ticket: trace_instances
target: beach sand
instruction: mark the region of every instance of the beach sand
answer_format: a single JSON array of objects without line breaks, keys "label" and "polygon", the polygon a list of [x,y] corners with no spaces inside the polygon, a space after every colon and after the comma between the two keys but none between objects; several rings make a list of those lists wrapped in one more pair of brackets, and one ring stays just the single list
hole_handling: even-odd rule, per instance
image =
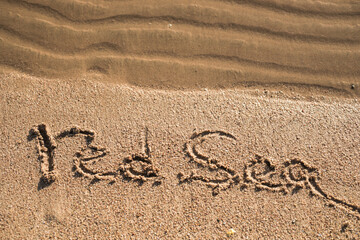
[{"label": "beach sand", "polygon": [[50,3],[41,0],[15,1],[1,1],[0,35],[0,239],[360,239],[360,114],[359,89],[360,31],[360,4],[356,1],[329,0],[325,1],[230,1],[54,1]]}]

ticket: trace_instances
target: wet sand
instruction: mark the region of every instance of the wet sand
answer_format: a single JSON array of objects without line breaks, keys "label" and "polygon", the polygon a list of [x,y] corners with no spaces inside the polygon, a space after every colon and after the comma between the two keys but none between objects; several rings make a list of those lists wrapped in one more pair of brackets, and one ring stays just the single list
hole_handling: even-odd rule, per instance
[{"label": "wet sand", "polygon": [[314,86],[339,90],[359,96],[360,26],[360,4],[356,1],[331,0],[325,1],[260,1],[202,1],[150,1],[146,0],[126,1],[53,1],[49,3],[43,0],[15,1],[8,0],[0,3],[3,13],[0,18],[0,46],[2,50],[0,64],[4,67],[38,76],[72,78],[88,74],[101,75],[101,81],[164,89],[173,89],[230,88],[266,84],[276,87],[287,86]]},{"label": "wet sand", "polygon": [[0,239],[360,239],[360,104],[359,100],[360,20],[360,3],[352,0],[302,1],[263,0],[179,1],[79,1],[7,0],[1,2],[0,35]]}]

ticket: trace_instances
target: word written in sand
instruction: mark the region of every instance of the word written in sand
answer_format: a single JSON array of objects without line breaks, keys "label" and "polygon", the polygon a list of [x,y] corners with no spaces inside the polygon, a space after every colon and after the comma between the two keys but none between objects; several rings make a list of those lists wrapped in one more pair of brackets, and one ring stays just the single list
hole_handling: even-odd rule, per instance
[{"label": "word written in sand", "polygon": [[242,189],[253,187],[256,191],[265,190],[275,192],[280,192],[284,194],[295,194],[302,189],[308,190],[310,194],[317,196],[327,201],[329,206],[336,206],[360,218],[360,207],[346,202],[335,197],[325,192],[319,185],[319,172],[317,168],[313,167],[301,160],[297,159],[293,159],[286,161],[279,165],[275,165],[269,160],[259,155],[255,154],[254,158],[248,161],[245,165],[244,169],[240,172],[227,166],[218,159],[214,159],[206,155],[199,150],[198,146],[208,138],[216,136],[223,137],[236,141],[235,137],[228,133],[220,131],[206,131],[193,134],[185,145],[184,151],[186,155],[190,157],[190,161],[195,162],[198,167],[207,169],[209,172],[214,171],[220,172],[214,178],[209,175],[199,174],[193,171],[188,175],[181,173],[178,176],[181,183],[197,181],[205,184],[213,190],[213,195],[217,195],[222,190],[226,190],[237,185]]},{"label": "word written in sand", "polygon": [[[115,171],[95,171],[90,166],[101,160],[104,157],[109,154],[109,151],[104,147],[93,145],[93,142],[95,138],[95,131],[83,129],[79,127],[73,127],[64,131],[63,131],[54,138],[60,140],[69,137],[81,137],[85,139],[85,145],[81,147],[80,151],[76,152],[73,161],[73,168],[77,173],[94,181],[104,180],[108,180],[111,182],[115,182],[118,176],[135,181],[144,182],[153,178],[157,183],[161,181],[158,169],[154,166],[151,156],[150,149],[148,142],[148,128],[145,129],[144,143],[143,144],[141,153],[135,153],[123,159]],[[41,181],[48,185],[55,181],[55,163],[54,158],[56,145],[48,127],[44,124],[41,124],[31,129],[30,134],[31,138],[36,137],[38,142],[37,147],[39,154],[41,174]]]},{"label": "word written in sand", "polygon": [[[330,206],[336,206],[360,218],[360,207],[335,197],[325,192],[321,187],[319,183],[319,173],[318,169],[299,159],[292,159],[276,165],[269,160],[257,154],[251,159],[245,163],[245,168],[239,171],[230,167],[219,159],[213,158],[201,152],[199,145],[209,138],[218,137],[220,140],[225,138],[232,141],[238,141],[233,135],[223,131],[205,131],[198,133],[194,133],[184,145],[184,152],[197,167],[203,170],[201,175],[194,170],[190,174],[178,173],[179,184],[195,182],[199,182],[204,184],[212,189],[213,195],[217,195],[221,192],[239,185],[241,190],[252,187],[256,190],[263,190],[275,192],[280,192],[284,194],[295,194],[303,189],[308,190],[310,194],[317,196],[328,202]],[[153,179],[156,184],[161,183],[162,178],[152,159],[148,136],[149,130],[145,128],[141,152],[133,154],[119,161],[118,167],[113,171],[94,171],[90,166],[97,162],[110,153],[105,147],[93,145],[95,137],[95,132],[77,127],[73,127],[67,130],[63,131],[54,138],[49,129],[45,124],[40,124],[30,130],[30,139],[36,138],[40,164],[41,181],[48,185],[52,183],[56,180],[56,172],[55,155],[56,143],[54,139],[59,140],[69,137],[81,137],[85,139],[86,144],[75,155],[73,162],[74,169],[77,173],[94,181],[107,180],[114,183],[119,176],[121,176],[126,179],[143,182]],[[211,172],[218,172],[215,176],[210,175]]]}]

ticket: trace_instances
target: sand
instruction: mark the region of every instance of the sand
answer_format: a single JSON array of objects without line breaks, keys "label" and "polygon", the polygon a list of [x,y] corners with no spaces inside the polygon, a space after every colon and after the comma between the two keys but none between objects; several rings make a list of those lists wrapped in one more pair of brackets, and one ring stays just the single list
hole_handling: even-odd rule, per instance
[{"label": "sand", "polygon": [[131,84],[136,86],[169,89],[220,88],[241,87],[254,84],[289,85],[311,85],[339,89],[359,95],[360,30],[359,23],[360,5],[358,1],[329,0],[325,1],[249,1],[190,1],[151,1],[147,0],[125,1],[51,1],[51,3],[42,0],[14,1],[0,2],[1,9],[5,9],[0,16],[0,44],[2,51],[0,64],[8,68],[41,76],[71,78],[88,73],[102,75],[102,81],[108,81]]},{"label": "sand", "polygon": [[360,4],[356,1],[327,0],[299,1],[226,1],[54,1],[48,2],[40,0],[16,1],[1,1],[0,35],[0,239],[360,239],[360,120],[359,83],[360,37]]}]

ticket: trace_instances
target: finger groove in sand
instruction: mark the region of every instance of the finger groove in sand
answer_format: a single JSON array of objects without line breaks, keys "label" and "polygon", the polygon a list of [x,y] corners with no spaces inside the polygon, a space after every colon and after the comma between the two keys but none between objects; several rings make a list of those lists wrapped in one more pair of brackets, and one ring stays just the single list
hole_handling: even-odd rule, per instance
[{"label": "finger groove in sand", "polygon": [[[273,192],[281,192],[285,194],[295,194],[302,189],[307,189],[310,193],[319,197],[339,207],[347,212],[360,218],[360,207],[342,200],[327,193],[323,190],[319,183],[319,171],[318,169],[299,159],[292,159],[281,164],[275,164],[270,160],[257,154],[249,162],[245,161],[245,167],[242,174],[240,169],[233,169],[221,160],[212,157],[201,150],[200,145],[209,138],[216,138],[217,142],[221,141],[226,138],[232,141],[237,141],[236,137],[230,133],[223,131],[218,131],[206,130],[199,133],[195,132],[184,145],[184,154],[189,157],[191,162],[196,163],[196,167],[190,174],[178,173],[179,184],[195,182],[199,182],[204,184],[211,188],[214,196],[220,194],[221,191],[226,191],[238,185],[243,189],[253,187],[258,191],[265,190]],[[110,151],[103,147],[92,145],[95,138],[95,131],[74,127],[61,132],[54,138],[46,124],[40,124],[30,130],[29,141],[34,137],[37,138],[37,145],[40,162],[41,177],[41,181],[46,181],[47,186],[57,180],[54,176],[55,166],[54,151],[57,145],[55,140],[63,140],[68,137],[74,137],[81,136],[85,138],[86,142],[86,146],[81,148],[81,151],[77,152],[74,159],[74,168],[77,173],[92,180],[91,182],[105,180],[113,183],[120,174],[126,179],[138,181],[142,183],[150,179],[154,180],[158,183],[161,183],[159,170],[155,167],[150,155],[151,152],[149,144],[149,131],[146,126],[145,129],[142,144],[141,153],[137,154],[133,154],[119,162],[119,168],[113,171],[108,170],[102,171],[92,170],[90,166],[108,155]],[[208,173],[213,172],[218,172],[215,177],[207,174],[196,172],[198,168],[208,170]],[[87,150],[90,150],[91,157],[88,156]],[[235,161],[242,161],[240,158]]]}]

